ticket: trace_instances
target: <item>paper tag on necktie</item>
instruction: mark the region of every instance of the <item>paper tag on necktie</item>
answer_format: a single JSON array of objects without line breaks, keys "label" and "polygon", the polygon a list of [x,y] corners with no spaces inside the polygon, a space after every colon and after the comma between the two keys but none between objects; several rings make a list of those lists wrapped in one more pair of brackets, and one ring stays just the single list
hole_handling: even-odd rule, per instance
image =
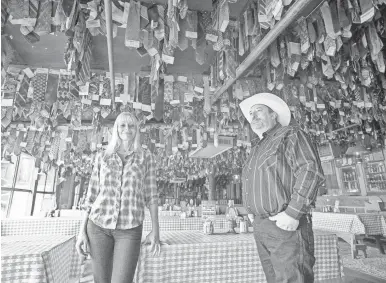
[{"label": "paper tag on necktie", "polygon": [[138,109],[142,110],[142,103],[137,102],[133,102],[133,107],[134,109]]},{"label": "paper tag on necktie", "polygon": [[156,48],[153,47],[148,50],[147,51],[151,57],[156,56],[154,55],[158,54],[158,52]]},{"label": "paper tag on necktie", "polygon": [[198,35],[197,32],[187,31],[186,30],[185,35],[188,39],[189,38],[197,39]]},{"label": "paper tag on necktie", "polygon": [[187,82],[187,77],[183,76],[178,76],[177,79],[177,81],[182,82]]},{"label": "paper tag on necktie", "polygon": [[89,88],[89,82],[86,82],[86,84],[82,86],[79,86],[79,95],[82,96],[88,96]]},{"label": "paper tag on necktie", "polygon": [[104,98],[100,100],[100,105],[104,105],[109,106],[111,105],[111,99],[104,99]]},{"label": "paper tag on necktie", "polygon": [[193,102],[193,95],[189,93],[185,93],[185,102],[190,103],[188,102]]},{"label": "paper tag on necktie", "polygon": [[29,79],[30,77],[30,79],[34,77],[34,73],[32,72],[30,68],[26,68],[23,70],[24,72],[28,77]]},{"label": "paper tag on necktie", "polygon": [[8,107],[13,106],[13,99],[1,99],[1,106],[4,107]]},{"label": "paper tag on necktie", "polygon": [[151,112],[151,105],[142,104],[141,109],[143,111],[147,112]]},{"label": "paper tag on necktie", "polygon": [[204,89],[200,87],[197,87],[197,85],[194,89],[194,91],[198,92],[202,94],[204,91]]},{"label": "paper tag on necktie", "polygon": [[325,109],[325,104],[322,104],[318,103],[317,106],[318,109]]},{"label": "paper tag on necktie", "polygon": [[174,82],[174,76],[172,75],[168,76],[164,76],[164,81],[167,82]]},{"label": "paper tag on necktie", "polygon": [[81,101],[82,105],[83,104],[91,105],[92,104],[92,100],[87,99],[83,98]]},{"label": "paper tag on necktie", "polygon": [[373,6],[371,9],[370,9],[360,16],[360,19],[361,23],[364,23],[368,21],[373,18],[375,14],[375,10]]},{"label": "paper tag on necktie", "polygon": [[93,28],[100,27],[100,20],[98,19],[96,20],[90,20],[86,21],[86,28]]},{"label": "paper tag on necktie", "polygon": [[170,64],[174,64],[174,57],[164,54],[162,54],[162,59],[165,63]]},{"label": "paper tag on necktie", "polygon": [[214,34],[206,34],[205,39],[212,42],[217,43],[218,39],[218,36]]}]

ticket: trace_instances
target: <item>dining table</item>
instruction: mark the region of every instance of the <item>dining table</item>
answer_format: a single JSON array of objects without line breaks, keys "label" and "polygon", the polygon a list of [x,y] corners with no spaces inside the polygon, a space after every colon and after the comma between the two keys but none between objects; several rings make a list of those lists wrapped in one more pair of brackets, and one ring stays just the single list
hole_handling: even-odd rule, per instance
[{"label": "dining table", "polygon": [[357,238],[361,239],[367,236],[373,237],[376,241],[379,250],[383,255],[385,252],[380,240],[382,237],[386,237],[386,214],[378,213],[356,213],[358,214],[340,213],[312,212],[312,218],[313,228],[316,229],[335,233],[351,245],[352,245],[352,250],[356,244]]},{"label": "dining table", "polygon": [[63,235],[22,235],[14,236],[1,236],[1,282],[14,283],[21,283],[25,282],[32,283],[58,283],[79,282],[81,270],[80,259],[75,249],[75,236]]},{"label": "dining table", "polygon": [[[148,283],[152,282],[163,283],[174,283],[189,282],[193,283],[206,282],[228,282],[259,283],[267,282],[256,248],[253,233],[215,233],[209,236],[200,231],[166,231],[161,234],[161,254],[155,257],[151,252],[149,246],[142,246],[135,277],[135,283]],[[342,283],[344,277],[342,261],[338,252],[338,240],[335,234],[315,231],[315,254],[316,262],[314,268],[315,282]]]},{"label": "dining table", "polygon": [[[78,235],[80,225],[82,221],[82,217],[65,217],[41,218],[29,217],[31,218],[9,219],[5,219],[1,220],[1,236],[18,235],[39,235],[43,234],[52,235]],[[209,218],[213,223],[215,230],[226,230],[228,227],[228,221],[225,215],[215,215],[208,217],[190,217],[183,219],[178,216],[159,216],[159,226],[161,231],[197,230],[203,230],[203,223]],[[146,216],[143,225],[143,231],[151,231],[152,227],[152,222],[150,216]],[[238,225],[240,219],[236,219],[236,225]]]}]

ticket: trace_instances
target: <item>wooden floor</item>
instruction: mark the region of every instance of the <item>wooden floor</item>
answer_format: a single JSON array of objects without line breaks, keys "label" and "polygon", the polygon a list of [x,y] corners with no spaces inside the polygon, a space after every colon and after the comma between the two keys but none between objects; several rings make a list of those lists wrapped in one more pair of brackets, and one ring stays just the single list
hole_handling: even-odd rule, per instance
[{"label": "wooden floor", "polygon": [[344,268],[345,278],[345,283],[385,283],[386,281],[382,279],[368,275],[364,273],[359,272],[355,270],[347,268]]}]

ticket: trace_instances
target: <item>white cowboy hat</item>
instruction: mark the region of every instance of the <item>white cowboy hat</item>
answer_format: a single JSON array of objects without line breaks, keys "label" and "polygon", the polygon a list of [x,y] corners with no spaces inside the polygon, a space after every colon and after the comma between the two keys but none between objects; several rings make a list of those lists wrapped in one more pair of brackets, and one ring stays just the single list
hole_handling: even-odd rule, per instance
[{"label": "white cowboy hat", "polygon": [[283,126],[288,126],[290,122],[291,118],[291,114],[290,110],[288,106],[282,99],[275,95],[270,93],[258,93],[242,101],[239,105],[246,119],[247,119],[250,124],[252,119],[250,115],[250,111],[251,107],[257,104],[261,104],[267,106],[277,113],[278,117],[278,122]]}]

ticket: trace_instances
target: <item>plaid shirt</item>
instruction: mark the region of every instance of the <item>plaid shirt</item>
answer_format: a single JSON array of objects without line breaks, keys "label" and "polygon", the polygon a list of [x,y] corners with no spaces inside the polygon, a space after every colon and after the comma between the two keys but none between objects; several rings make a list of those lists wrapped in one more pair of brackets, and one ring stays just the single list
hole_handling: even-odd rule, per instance
[{"label": "plaid shirt", "polygon": [[253,147],[249,156],[243,168],[242,176],[243,188],[243,202],[249,213],[263,217],[274,215],[284,210],[291,217],[298,219],[304,214],[308,212],[310,208],[315,202],[318,188],[322,185],[325,180],[319,157],[315,147],[304,132],[297,126],[291,126],[283,127],[278,123],[274,128],[265,133],[263,138]]},{"label": "plaid shirt", "polygon": [[134,152],[125,157],[126,163],[124,167],[121,158],[115,153],[107,157],[103,157],[103,153],[98,154],[95,159],[95,162],[89,185],[85,203],[86,210],[90,212],[89,217],[95,224],[103,228],[110,229],[130,229],[141,225],[145,217],[145,205],[149,208],[151,204],[158,204],[158,193],[156,183],[156,166],[154,158],[148,150],[144,150],[143,154]]}]

